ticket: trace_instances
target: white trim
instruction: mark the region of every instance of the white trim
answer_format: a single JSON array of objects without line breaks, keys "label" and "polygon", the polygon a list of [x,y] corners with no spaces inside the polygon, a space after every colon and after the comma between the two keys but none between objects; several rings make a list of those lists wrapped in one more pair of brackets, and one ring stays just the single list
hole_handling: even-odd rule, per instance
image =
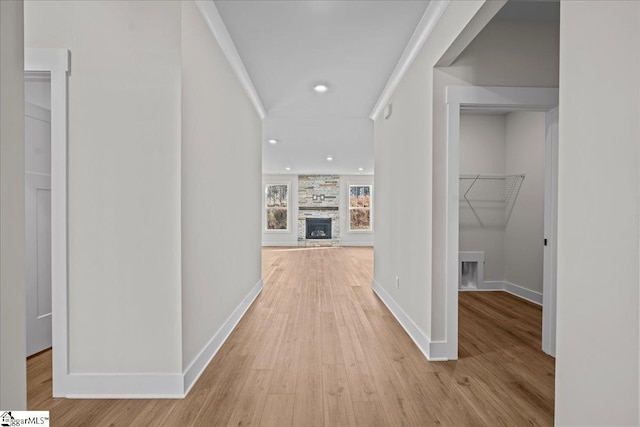
[{"label": "white trim", "polygon": [[254,301],[263,289],[263,281],[261,278],[240,303],[223,324],[184,371],[183,376],[183,385],[184,395],[187,395],[202,373],[206,368],[217,353],[228,337]]},{"label": "white trim", "polygon": [[477,109],[483,107],[508,107],[528,111],[549,111],[558,105],[559,88],[533,87],[500,87],[478,86],[447,86],[446,91],[446,101],[448,105],[458,105],[458,107],[469,107]]},{"label": "white trim", "polygon": [[538,305],[542,306],[543,300],[543,294],[523,287],[506,281],[504,283],[504,291]]},{"label": "white trim", "polygon": [[557,233],[558,211],[557,207],[558,199],[558,136],[559,112],[557,107],[547,112],[545,119],[545,168],[544,235],[547,243],[544,247],[543,266],[543,313],[542,348],[544,352],[554,357],[556,353],[556,328],[557,308],[556,304],[557,290]]},{"label": "white trim", "polygon": [[470,288],[460,289],[460,291],[467,292],[503,291],[532,303],[542,306],[543,302],[543,294],[506,281],[487,281],[480,287],[476,289]]},{"label": "white trim", "polygon": [[503,281],[485,281],[484,283],[477,288],[479,289],[465,289],[465,291],[504,291],[505,289],[505,282]]},{"label": "white trim", "polygon": [[50,83],[50,71],[31,71],[25,70],[24,81],[27,82],[37,82]]},{"label": "white trim", "polygon": [[447,86],[446,91],[447,115],[447,141],[446,208],[445,276],[446,296],[446,323],[445,334],[449,346],[447,353],[449,359],[457,359],[458,349],[458,277],[459,225],[459,147],[460,107],[506,107],[542,111],[548,111],[558,106],[559,89],[555,88],[507,87],[452,86]]},{"label": "white trim", "polygon": [[369,117],[374,121],[385,108],[394,92],[418,54],[427,39],[431,34],[447,8],[451,2],[450,0],[432,0],[429,4],[415,30],[395,68],[388,80],[375,105]]},{"label": "white trim", "polygon": [[51,86],[51,208],[52,303],[53,397],[65,397],[67,390],[67,383],[70,379],[68,364],[68,255],[67,172],[67,83],[70,70],[70,51],[63,48],[25,48],[25,71],[50,72]]},{"label": "white trim", "polygon": [[447,356],[447,350],[448,346],[446,341],[434,341],[430,343],[429,352],[431,357],[427,358],[431,361],[445,361],[449,360]]},{"label": "white trim", "polygon": [[[458,351],[458,277],[459,227],[459,144],[460,120],[460,108],[459,104],[447,104],[447,167],[445,188],[446,192],[446,212],[445,223],[446,227],[445,238],[445,262],[446,312],[445,336],[449,344],[447,351],[448,358],[453,360],[457,359]],[[456,197],[455,203],[452,197]]]},{"label": "white trim", "polygon": [[446,342],[440,341],[432,342],[427,334],[424,333],[415,323],[402,309],[385,289],[374,279],[372,282],[372,289],[393,315],[416,345],[429,361],[443,361],[448,360],[446,354]]},{"label": "white trim", "polygon": [[214,1],[210,0],[195,0],[195,3],[212,33],[219,45],[231,67],[250,100],[254,106],[259,117],[263,120],[266,118],[266,112],[261,100],[249,75],[227,29],[215,5]]},{"label": "white trim", "polygon": [[66,397],[80,399],[141,399],[164,398],[184,398],[182,378],[182,374],[147,374],[143,373],[121,374],[83,374],[73,373],[68,376],[67,383]]}]

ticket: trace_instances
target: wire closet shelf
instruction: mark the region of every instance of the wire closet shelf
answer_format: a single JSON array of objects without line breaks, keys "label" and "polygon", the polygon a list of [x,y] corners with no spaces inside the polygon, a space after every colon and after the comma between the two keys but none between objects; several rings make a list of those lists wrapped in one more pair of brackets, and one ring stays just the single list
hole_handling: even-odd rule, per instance
[{"label": "wire closet shelf", "polygon": [[460,176],[460,194],[462,195],[461,202],[465,201],[482,227],[484,225],[478,210],[480,205],[489,203],[502,205],[504,209],[504,226],[508,223],[510,217],[525,177],[525,174],[466,174]]}]

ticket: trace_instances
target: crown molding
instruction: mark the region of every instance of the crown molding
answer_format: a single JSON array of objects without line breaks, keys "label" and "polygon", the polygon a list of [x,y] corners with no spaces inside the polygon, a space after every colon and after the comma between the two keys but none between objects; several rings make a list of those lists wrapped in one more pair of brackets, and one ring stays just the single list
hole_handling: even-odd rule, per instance
[{"label": "crown molding", "polygon": [[266,112],[253,83],[249,76],[229,33],[217,9],[213,0],[196,0],[195,3],[216,40],[219,44],[232,69],[242,85],[255,108],[259,116],[263,121],[266,117]]},{"label": "crown molding", "polygon": [[432,0],[429,4],[415,30],[396,66],[379,97],[369,117],[375,120],[384,109],[402,79],[411,65],[427,39],[431,34],[447,8],[451,2],[450,0]]}]

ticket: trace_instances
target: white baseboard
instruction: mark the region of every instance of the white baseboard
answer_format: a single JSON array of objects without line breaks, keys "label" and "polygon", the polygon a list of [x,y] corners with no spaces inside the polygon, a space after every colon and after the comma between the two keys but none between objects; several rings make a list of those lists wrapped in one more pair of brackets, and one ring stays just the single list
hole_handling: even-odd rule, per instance
[{"label": "white baseboard", "polygon": [[474,290],[487,291],[503,291],[505,288],[505,282],[503,281],[484,281],[479,287],[479,288]]},{"label": "white baseboard", "polygon": [[371,284],[373,290],[387,307],[427,359],[431,361],[443,361],[448,360],[446,353],[446,349],[447,345],[446,341],[440,341],[432,342],[430,339],[401,308],[384,288],[374,279]]},{"label": "white baseboard", "polygon": [[295,247],[299,246],[297,240],[292,242],[291,241],[287,242],[262,242],[262,246],[265,247]]},{"label": "white baseboard", "polygon": [[80,399],[147,399],[170,398],[183,398],[183,377],[180,373],[170,374],[150,374],[146,373],[116,374],[99,374],[89,373],[85,374],[71,373],[65,378],[65,398]]},{"label": "white baseboard", "polygon": [[448,361],[449,359],[447,352],[447,341],[431,341],[429,348],[429,354],[428,361]]},{"label": "white baseboard", "polygon": [[350,247],[348,246],[357,247],[370,247],[374,246],[373,241],[369,242],[348,241],[341,240],[340,245],[341,246]]},{"label": "white baseboard", "polygon": [[541,293],[527,289],[515,284],[505,281],[504,290],[509,293],[516,296],[538,305],[543,305],[543,297],[542,293]]},{"label": "white baseboard", "polygon": [[184,398],[188,393],[252,303],[262,290],[264,281],[260,279],[195,358],[183,373],[168,374],[164,373],[154,374],[145,373],[117,374],[72,373],[67,375],[65,379],[65,397],[70,398],[121,399],[139,399]]},{"label": "white baseboard", "polygon": [[513,295],[539,305],[543,305],[543,297],[542,293],[536,292],[506,281],[486,281],[476,289],[467,288],[458,290],[463,291],[502,291],[507,292]]},{"label": "white baseboard", "polygon": [[187,395],[202,373],[211,361],[245,313],[263,289],[263,281],[261,278],[231,314],[224,323],[185,370],[183,374],[184,380],[183,384],[184,396]]}]

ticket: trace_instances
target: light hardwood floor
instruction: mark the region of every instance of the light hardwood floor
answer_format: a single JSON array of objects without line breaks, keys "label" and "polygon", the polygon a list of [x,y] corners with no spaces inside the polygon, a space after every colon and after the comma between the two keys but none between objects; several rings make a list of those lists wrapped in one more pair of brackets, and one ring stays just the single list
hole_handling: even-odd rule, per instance
[{"label": "light hardwood floor", "polygon": [[371,248],[264,248],[263,253],[264,290],[184,400],[75,400],[51,398],[51,353],[46,352],[28,360],[28,403],[30,409],[50,410],[53,426],[190,426],[257,425],[284,426],[471,425],[497,426],[553,425],[554,360],[541,352],[541,311],[539,307],[502,292],[460,293],[460,359],[452,362],[428,362],[371,289],[373,256]]}]

